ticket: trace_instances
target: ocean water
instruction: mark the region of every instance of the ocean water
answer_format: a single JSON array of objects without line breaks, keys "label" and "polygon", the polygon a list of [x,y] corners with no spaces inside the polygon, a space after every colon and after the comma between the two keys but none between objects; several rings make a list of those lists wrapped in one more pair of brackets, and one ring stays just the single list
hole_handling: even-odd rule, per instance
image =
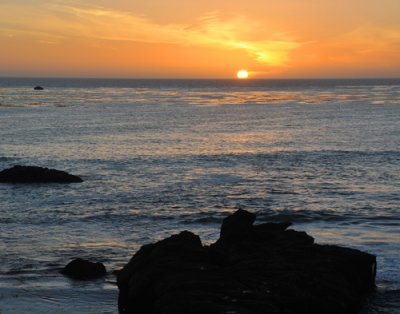
[{"label": "ocean water", "polygon": [[[29,313],[117,313],[117,288],[112,273],[102,280],[77,282],[68,279],[57,272],[72,259],[80,257],[103,262],[110,272],[123,266],[142,244],[152,242],[183,230],[190,230],[200,235],[204,244],[217,240],[222,219],[239,208],[255,212],[259,222],[292,220],[294,229],[307,231],[320,243],[333,243],[360,249],[378,255],[377,289],[363,313],[400,313],[400,80],[150,80],[4,79],[0,81],[0,170],[15,165],[34,165],[60,169],[81,176],[85,181],[80,184],[0,184],[0,314]],[[34,91],[34,85],[42,85],[46,90]]]}]

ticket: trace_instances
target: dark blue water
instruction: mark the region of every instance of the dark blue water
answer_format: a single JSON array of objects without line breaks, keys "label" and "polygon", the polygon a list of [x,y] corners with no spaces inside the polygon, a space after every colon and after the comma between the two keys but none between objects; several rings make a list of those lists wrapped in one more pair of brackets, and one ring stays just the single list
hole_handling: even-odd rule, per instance
[{"label": "dark blue water", "polygon": [[[295,229],[308,231],[320,243],[336,243],[358,248],[378,255],[378,289],[365,313],[399,313],[400,279],[399,273],[400,231],[400,80],[94,80],[52,79],[0,79],[0,170],[18,164],[52,167],[80,175],[86,182],[72,185],[0,185],[0,313],[117,313],[117,292],[112,275],[101,281],[77,283],[64,278],[56,271],[71,259],[79,256],[103,262],[110,271],[121,267],[142,244],[154,241],[185,229],[198,233],[206,244],[218,238],[220,221],[239,207],[257,213],[259,221],[293,220]],[[44,85],[45,91],[32,91],[35,85]]]}]

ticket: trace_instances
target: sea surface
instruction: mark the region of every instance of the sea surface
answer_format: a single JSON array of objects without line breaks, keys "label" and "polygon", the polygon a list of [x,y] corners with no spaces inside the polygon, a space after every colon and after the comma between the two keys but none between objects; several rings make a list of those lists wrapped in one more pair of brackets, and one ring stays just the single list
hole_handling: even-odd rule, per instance
[{"label": "sea surface", "polygon": [[[15,165],[33,165],[60,169],[82,177],[85,182],[77,184],[0,184],[0,313],[116,314],[118,291],[112,273],[102,280],[77,282],[60,275],[58,271],[76,256],[102,262],[110,272],[122,267],[143,244],[153,242],[183,230],[190,230],[200,235],[204,244],[217,240],[222,219],[239,208],[256,213],[258,222],[292,220],[294,229],[307,231],[319,243],[332,243],[360,249],[378,255],[377,289],[363,313],[400,313],[400,80],[118,80],[96,79],[1,79],[0,83],[0,170]],[[36,84],[44,87],[44,91],[33,91]]]}]

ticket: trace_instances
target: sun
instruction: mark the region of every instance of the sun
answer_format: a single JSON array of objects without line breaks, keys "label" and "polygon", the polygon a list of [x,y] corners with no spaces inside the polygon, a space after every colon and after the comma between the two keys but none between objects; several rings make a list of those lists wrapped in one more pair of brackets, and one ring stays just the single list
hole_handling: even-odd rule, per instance
[{"label": "sun", "polygon": [[250,76],[249,75],[248,71],[241,69],[243,70],[239,70],[237,73],[237,78],[240,79],[246,79]]}]

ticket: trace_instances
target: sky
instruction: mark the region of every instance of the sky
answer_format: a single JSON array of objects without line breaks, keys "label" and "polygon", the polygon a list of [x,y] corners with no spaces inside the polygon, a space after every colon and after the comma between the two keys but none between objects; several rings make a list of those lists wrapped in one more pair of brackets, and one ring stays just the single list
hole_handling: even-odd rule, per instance
[{"label": "sky", "polygon": [[394,0],[177,0],[147,0],[143,1],[121,0],[0,0],[0,76],[163,78],[233,78],[239,69],[246,69],[252,78],[345,78],[400,77],[400,0]]}]

